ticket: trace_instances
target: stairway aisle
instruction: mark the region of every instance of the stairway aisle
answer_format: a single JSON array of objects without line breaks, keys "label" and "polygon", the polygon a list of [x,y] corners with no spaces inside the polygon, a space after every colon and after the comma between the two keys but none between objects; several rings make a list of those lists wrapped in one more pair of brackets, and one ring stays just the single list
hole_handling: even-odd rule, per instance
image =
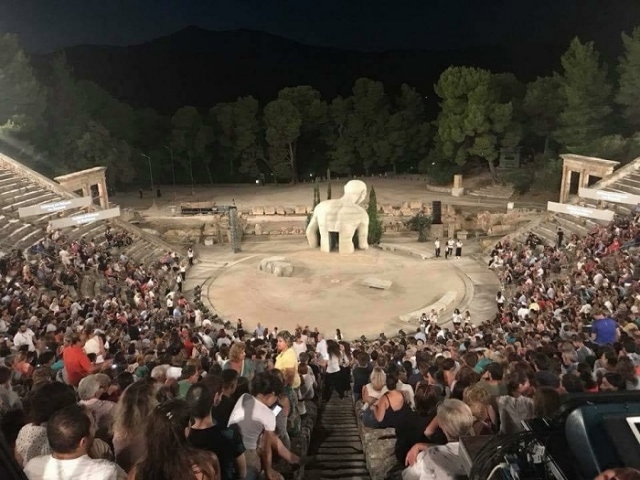
[{"label": "stairway aisle", "polygon": [[354,480],[371,480],[366,468],[365,458],[356,420],[353,401],[350,395],[341,400],[335,393],[329,402],[325,403],[320,414],[320,418],[313,435],[310,454],[315,456],[314,461],[306,466],[304,480],[327,480],[331,479]]}]

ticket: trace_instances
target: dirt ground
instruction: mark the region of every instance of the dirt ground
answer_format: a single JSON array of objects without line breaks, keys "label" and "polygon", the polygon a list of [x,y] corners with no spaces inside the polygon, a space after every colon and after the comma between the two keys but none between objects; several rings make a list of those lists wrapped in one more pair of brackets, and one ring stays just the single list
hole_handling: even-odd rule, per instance
[{"label": "dirt ground", "polygon": [[[464,296],[465,282],[450,262],[435,260],[418,261],[414,258],[372,249],[345,256],[312,251],[302,242],[267,242],[254,244],[244,244],[241,261],[214,274],[215,279],[207,284],[207,295],[223,318],[232,319],[242,318],[250,326],[259,322],[268,327],[293,330],[296,325],[318,326],[322,331],[331,332],[338,328],[350,339],[361,336],[376,337],[379,333],[408,327],[399,321],[398,316],[421,309],[434,303],[449,291],[455,291],[460,299]],[[279,278],[257,270],[260,260],[271,255],[285,255],[294,264],[294,275],[290,278]],[[389,290],[372,289],[362,285],[362,279],[372,277],[393,281]],[[200,268],[204,277],[207,267],[205,259]],[[216,262],[223,260],[218,256]]]}]

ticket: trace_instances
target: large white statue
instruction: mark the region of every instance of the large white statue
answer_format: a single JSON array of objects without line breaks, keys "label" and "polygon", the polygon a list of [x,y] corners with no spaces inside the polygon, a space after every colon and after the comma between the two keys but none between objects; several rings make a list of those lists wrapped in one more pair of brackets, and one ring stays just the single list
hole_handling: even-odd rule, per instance
[{"label": "large white statue", "polygon": [[339,236],[339,253],[345,254],[354,252],[353,236],[357,232],[358,238],[358,247],[363,250],[368,248],[367,238],[368,234],[369,218],[365,209],[359,205],[365,199],[367,192],[366,184],[359,180],[351,180],[345,185],[343,198],[323,201],[316,206],[313,212],[312,217],[306,231],[307,238],[310,246],[315,248],[320,244],[321,251],[330,253],[330,232],[337,232]]}]

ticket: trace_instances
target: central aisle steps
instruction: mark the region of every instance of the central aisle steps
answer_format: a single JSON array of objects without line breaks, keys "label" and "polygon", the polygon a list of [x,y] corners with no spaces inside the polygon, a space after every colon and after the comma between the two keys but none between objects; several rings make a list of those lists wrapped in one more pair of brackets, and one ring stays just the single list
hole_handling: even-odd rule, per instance
[{"label": "central aisle steps", "polygon": [[354,410],[353,400],[349,394],[341,400],[336,394],[323,406],[319,422],[314,433],[310,450],[310,454],[315,456],[314,461],[306,466],[304,480],[371,480],[366,465],[364,451]]}]

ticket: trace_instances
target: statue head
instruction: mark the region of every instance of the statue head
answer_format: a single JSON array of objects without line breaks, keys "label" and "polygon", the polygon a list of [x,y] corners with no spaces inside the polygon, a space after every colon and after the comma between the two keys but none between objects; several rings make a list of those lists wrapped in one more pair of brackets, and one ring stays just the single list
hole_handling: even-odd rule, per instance
[{"label": "statue head", "polygon": [[360,204],[365,200],[367,193],[367,189],[366,185],[363,181],[359,180],[351,180],[345,184],[344,189],[344,193],[343,198],[355,204]]}]

